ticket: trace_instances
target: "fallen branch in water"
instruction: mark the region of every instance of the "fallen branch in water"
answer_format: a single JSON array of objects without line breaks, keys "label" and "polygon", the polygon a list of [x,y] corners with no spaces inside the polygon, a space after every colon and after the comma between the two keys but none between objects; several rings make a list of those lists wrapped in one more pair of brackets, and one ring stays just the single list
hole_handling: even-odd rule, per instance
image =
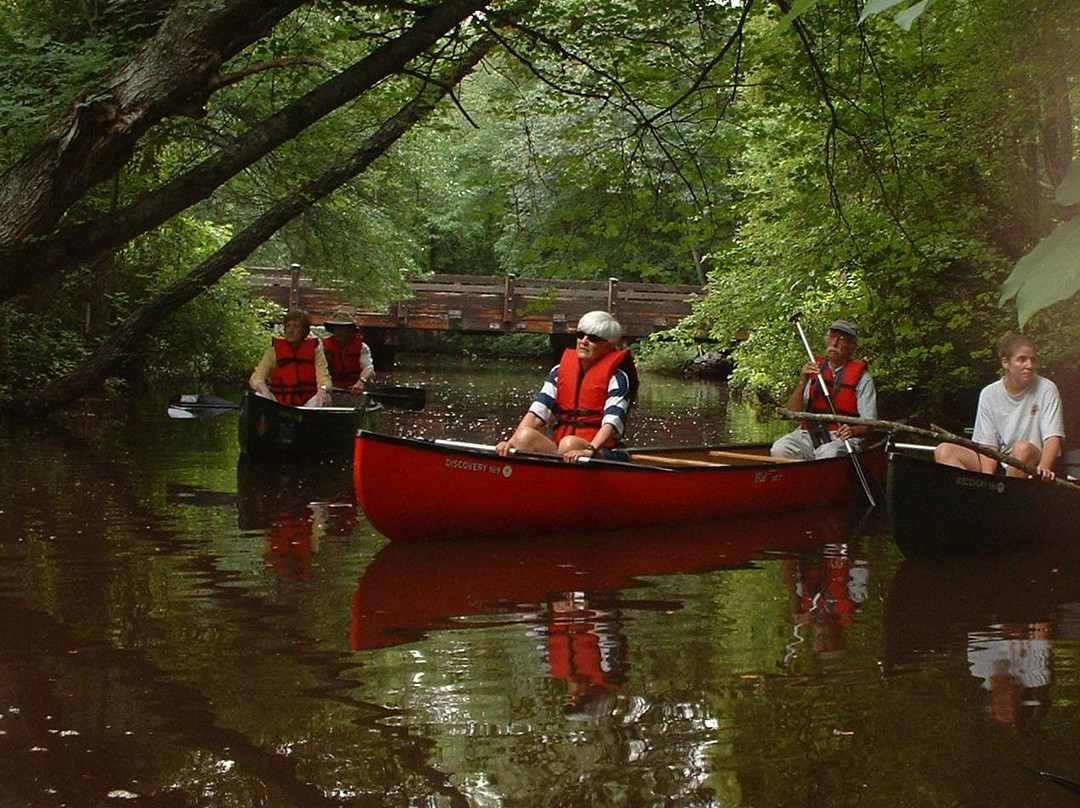
[{"label": "fallen branch in water", "polygon": [[[1039,475],[1039,469],[991,447],[975,442],[932,424],[929,429],[916,427],[900,422],[836,415],[829,413],[814,413],[794,411],[783,408],[778,408],[779,415],[786,420],[802,420],[863,426],[876,431],[895,432],[904,432],[962,446],[1018,469],[1038,479],[1042,479]],[[1075,489],[1080,487],[1068,481],[1056,478],[1052,481]]]}]

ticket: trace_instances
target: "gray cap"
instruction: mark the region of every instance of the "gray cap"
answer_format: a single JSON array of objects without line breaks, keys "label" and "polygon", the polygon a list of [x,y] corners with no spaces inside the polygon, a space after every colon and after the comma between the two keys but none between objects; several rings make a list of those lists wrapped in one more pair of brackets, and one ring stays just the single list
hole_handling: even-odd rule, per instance
[{"label": "gray cap", "polygon": [[836,320],[829,327],[828,331],[838,331],[846,334],[855,339],[857,338],[856,328],[850,322],[842,320]]}]

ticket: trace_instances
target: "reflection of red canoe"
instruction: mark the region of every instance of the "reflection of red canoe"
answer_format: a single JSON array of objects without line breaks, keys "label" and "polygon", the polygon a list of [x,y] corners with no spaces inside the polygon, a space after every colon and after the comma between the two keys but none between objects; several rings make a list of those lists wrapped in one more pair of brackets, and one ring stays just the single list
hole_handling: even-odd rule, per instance
[{"label": "reflection of red canoe", "polygon": [[[634,450],[629,464],[597,460],[570,465],[553,456],[539,455],[500,457],[487,449],[360,432],[355,440],[354,473],[357,496],[371,524],[390,539],[403,541],[542,534],[683,524],[817,506],[846,501],[863,495],[848,457],[809,462],[774,460],[763,446]],[[883,477],[884,452],[874,451],[862,456],[866,467]]]},{"label": "reflection of red canoe", "polygon": [[566,592],[588,592],[591,597],[641,585],[636,578],[745,567],[768,551],[787,552],[817,548],[826,543],[848,541],[853,527],[849,511],[821,508],[765,517],[729,519],[722,523],[636,530],[618,534],[564,534],[536,542],[463,541],[426,543],[390,543],[377,554],[362,576],[353,597],[351,642],[354,649],[368,649],[412,641],[430,629],[454,627],[454,617],[527,611]]}]

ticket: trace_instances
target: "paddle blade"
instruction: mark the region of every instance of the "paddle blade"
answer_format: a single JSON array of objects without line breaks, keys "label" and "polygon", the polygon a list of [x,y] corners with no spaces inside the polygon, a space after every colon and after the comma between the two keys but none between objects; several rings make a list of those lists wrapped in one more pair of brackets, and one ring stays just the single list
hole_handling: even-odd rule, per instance
[{"label": "paddle blade", "polygon": [[426,404],[426,388],[396,386],[365,390],[364,395],[374,401],[381,403],[386,406],[412,410],[422,410]]},{"label": "paddle blade", "polygon": [[170,418],[179,419],[202,418],[214,417],[228,411],[238,410],[240,405],[220,397],[208,395],[186,394],[172,396],[169,402],[167,413]]}]

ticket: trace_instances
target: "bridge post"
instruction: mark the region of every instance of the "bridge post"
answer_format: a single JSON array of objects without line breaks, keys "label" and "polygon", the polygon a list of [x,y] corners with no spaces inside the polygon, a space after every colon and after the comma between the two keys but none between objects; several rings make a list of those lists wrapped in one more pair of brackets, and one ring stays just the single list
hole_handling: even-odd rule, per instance
[{"label": "bridge post", "polygon": [[609,314],[618,319],[617,307],[618,297],[618,290],[619,278],[609,277],[608,282],[608,289],[607,310]]},{"label": "bridge post", "polygon": [[292,310],[301,308],[300,301],[300,281],[301,265],[293,262],[290,266],[290,284],[288,302],[288,309]]},{"label": "bridge post", "polygon": [[503,313],[503,323],[505,328],[507,324],[511,324],[516,320],[514,302],[515,290],[515,277],[512,273],[505,277],[504,290]]}]

